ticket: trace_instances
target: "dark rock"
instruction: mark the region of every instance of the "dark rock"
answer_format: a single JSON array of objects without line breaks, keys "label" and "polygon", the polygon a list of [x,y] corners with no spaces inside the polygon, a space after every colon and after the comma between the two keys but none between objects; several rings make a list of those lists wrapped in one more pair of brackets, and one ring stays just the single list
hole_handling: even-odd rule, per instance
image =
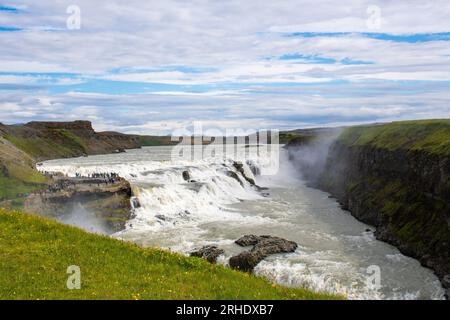
[{"label": "dark rock", "polygon": [[182,175],[184,180],[186,181],[190,181],[191,180],[190,175],[188,171],[183,171]]},{"label": "dark rock", "polygon": [[249,251],[245,251],[235,256],[234,256],[229,259],[229,264],[231,268],[243,271],[250,272],[251,272],[260,261],[264,259],[264,257],[257,253]]},{"label": "dark rock", "polygon": [[133,199],[132,197],[132,207],[136,209],[136,208],[140,208],[141,206],[138,198],[134,197]]},{"label": "dark rock", "polygon": [[253,161],[249,160],[246,161],[246,162],[253,174],[256,176],[261,174],[260,168],[258,167],[257,166]]},{"label": "dark rock", "polygon": [[166,221],[166,217],[163,215],[155,215],[156,218],[163,221]]},{"label": "dark rock", "polygon": [[241,246],[246,246],[255,245],[250,251],[243,252],[230,258],[229,263],[230,267],[236,269],[251,272],[258,263],[268,256],[272,254],[294,252],[297,248],[297,243],[283,239],[278,237],[274,237],[266,235],[261,236],[251,235],[246,235],[235,241],[235,243]]},{"label": "dark rock", "polygon": [[445,275],[442,279],[442,283],[445,288],[449,288],[450,290],[450,275],[446,274],[448,275]]},{"label": "dark rock", "polygon": [[253,246],[257,244],[261,239],[261,237],[260,236],[252,235],[245,235],[234,242],[237,244],[243,247],[249,246]]},{"label": "dark rock", "polygon": [[270,194],[269,192],[263,192],[269,190],[269,188],[265,187],[261,187],[255,184],[253,187],[256,188],[257,191],[261,193],[263,197],[267,197],[271,195]]},{"label": "dark rock", "polygon": [[233,165],[236,169],[236,170],[240,171],[243,170],[243,163],[238,161],[234,161],[233,164]]},{"label": "dark rock", "polygon": [[252,185],[255,185],[255,182],[253,178],[252,177],[248,177],[245,172],[243,163],[241,162],[236,161],[232,163],[234,164],[233,165],[238,172],[244,177],[244,179]]},{"label": "dark rock", "polygon": [[242,187],[243,185],[243,183],[236,172],[230,171],[226,171],[226,174],[227,176],[232,178],[239,182],[241,185]]},{"label": "dark rock", "polygon": [[215,263],[218,257],[224,253],[224,250],[221,249],[215,246],[208,245],[201,248],[197,250],[191,251],[190,256],[205,258],[208,262],[213,263]]},{"label": "dark rock", "polygon": [[260,240],[254,247],[251,251],[257,252],[261,252],[265,257],[271,254],[282,253],[293,252],[297,249],[297,245],[295,242],[284,239],[283,238],[267,236],[261,236]]}]

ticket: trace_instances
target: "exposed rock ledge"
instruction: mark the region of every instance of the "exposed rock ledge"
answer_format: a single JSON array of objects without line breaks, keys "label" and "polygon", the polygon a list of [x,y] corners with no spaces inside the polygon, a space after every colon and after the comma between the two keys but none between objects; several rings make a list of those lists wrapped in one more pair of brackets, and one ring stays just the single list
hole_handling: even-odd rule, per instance
[{"label": "exposed rock ledge", "polygon": [[268,256],[273,254],[294,252],[297,248],[297,244],[295,242],[286,240],[281,238],[267,235],[258,236],[252,235],[246,235],[235,241],[235,243],[241,246],[254,246],[251,250],[243,252],[230,258],[229,263],[232,268],[244,271],[252,271],[257,264]]},{"label": "exposed rock ledge", "polygon": [[[267,235],[258,236],[254,235],[245,235],[234,242],[243,247],[253,246],[252,250],[241,252],[241,253],[230,258],[229,263],[231,268],[249,272],[253,271],[254,267],[260,262],[268,256],[273,254],[294,252],[297,248],[297,244],[295,242],[286,240],[281,238]],[[218,257],[224,253],[225,251],[215,246],[208,245],[193,251],[189,255],[204,258],[210,262],[215,263]]]},{"label": "exposed rock ledge", "polygon": [[34,193],[27,197],[23,206],[27,212],[32,212],[58,219],[72,213],[76,208],[83,207],[88,213],[101,220],[105,225],[109,232],[113,233],[121,230],[125,227],[125,223],[131,218],[132,210],[130,200],[132,193],[129,182],[122,178],[70,178],[56,175],[52,178],[56,181],[47,190]]}]

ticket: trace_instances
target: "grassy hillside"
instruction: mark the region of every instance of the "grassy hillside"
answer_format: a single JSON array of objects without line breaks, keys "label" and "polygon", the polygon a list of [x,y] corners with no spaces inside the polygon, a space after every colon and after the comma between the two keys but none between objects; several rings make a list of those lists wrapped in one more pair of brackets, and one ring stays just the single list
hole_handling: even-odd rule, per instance
[{"label": "grassy hillside", "polygon": [[95,132],[90,122],[86,121],[76,121],[72,122],[32,122],[22,125],[5,125],[0,123],[0,204],[19,208],[25,196],[33,191],[44,188],[49,180],[35,169],[35,162],[49,159],[75,157],[92,154],[110,153],[121,149],[138,148],[140,144],[137,137],[113,132]]},{"label": "grassy hillside", "polygon": [[34,169],[34,160],[26,153],[19,149],[6,139],[0,137],[0,201],[7,199],[17,199],[37,189],[45,187],[48,179]]},{"label": "grassy hillside", "polygon": [[357,126],[346,129],[340,137],[340,141],[348,145],[369,145],[380,148],[391,150],[399,149],[414,150],[422,150],[430,153],[444,155],[450,155],[450,119],[439,119],[435,120],[402,121],[379,125]]},{"label": "grassy hillside", "polygon": [[65,130],[52,130],[51,137],[19,137],[11,135],[6,135],[5,138],[29,155],[37,159],[50,158],[48,159],[57,158],[63,158],[79,156],[83,154],[87,154],[86,148],[81,139],[69,131]]},{"label": "grassy hillside", "polygon": [[[212,265],[200,258],[189,258],[160,249],[144,249],[133,244],[102,236],[87,233],[79,229],[63,225],[41,217],[0,209],[0,274],[0,299],[328,299],[337,297],[321,294],[317,294],[306,290],[282,287],[270,283],[264,279],[216,265]],[[68,290],[66,286],[68,275],[66,271],[69,265],[78,265],[81,270],[81,290]]]}]

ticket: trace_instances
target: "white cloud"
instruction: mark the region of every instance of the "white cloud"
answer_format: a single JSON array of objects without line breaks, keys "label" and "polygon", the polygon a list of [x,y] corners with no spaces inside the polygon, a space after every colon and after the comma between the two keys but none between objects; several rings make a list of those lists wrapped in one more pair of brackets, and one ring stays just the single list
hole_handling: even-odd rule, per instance
[{"label": "white cloud", "polygon": [[[390,118],[449,116],[448,83],[435,81],[450,81],[450,41],[436,41],[411,43],[376,40],[356,34],[339,37],[286,37],[278,32],[373,32],[401,34],[450,32],[450,3],[444,0],[427,3],[420,1],[397,2],[391,1],[306,1],[291,0],[281,1],[170,1],[97,1],[79,0],[75,2],[81,9],[81,30],[65,30],[67,1],[40,1],[22,0],[24,11],[16,14],[0,13],[0,25],[24,28],[22,32],[0,32],[0,92],[2,116],[0,121],[19,122],[37,119],[90,119],[100,128],[125,131],[170,130],[194,119],[201,119],[211,126],[243,126],[270,125],[284,127],[370,121]],[[168,91],[163,87],[152,93],[118,95],[113,89],[106,93],[94,86],[84,88],[88,93],[77,93],[75,87],[85,81],[106,81],[141,82],[181,86]],[[367,8],[374,3],[381,8],[381,30],[367,30]],[[299,54],[314,61],[278,60],[285,54]],[[339,64],[345,59],[366,62],[371,64]],[[407,80],[421,82],[403,85],[396,82]],[[74,90],[63,94],[51,93],[57,85],[60,92]],[[60,77],[48,77],[45,73],[63,73]],[[333,64],[322,59],[335,59],[338,63]],[[70,77],[64,73],[76,73],[80,77]]]}]

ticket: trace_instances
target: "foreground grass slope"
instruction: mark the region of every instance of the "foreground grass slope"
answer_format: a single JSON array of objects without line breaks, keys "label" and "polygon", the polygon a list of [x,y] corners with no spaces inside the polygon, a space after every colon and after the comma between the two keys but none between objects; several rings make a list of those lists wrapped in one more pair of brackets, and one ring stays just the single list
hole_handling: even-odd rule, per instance
[{"label": "foreground grass slope", "polygon": [[[133,244],[102,236],[87,233],[79,229],[36,216],[0,209],[0,299],[329,299],[337,297],[314,293],[307,290],[282,287],[272,284],[264,279],[212,264],[198,258],[189,258],[160,249],[145,249]],[[66,286],[68,275],[66,271],[69,265],[78,265],[81,270],[81,290],[69,290]]]}]

